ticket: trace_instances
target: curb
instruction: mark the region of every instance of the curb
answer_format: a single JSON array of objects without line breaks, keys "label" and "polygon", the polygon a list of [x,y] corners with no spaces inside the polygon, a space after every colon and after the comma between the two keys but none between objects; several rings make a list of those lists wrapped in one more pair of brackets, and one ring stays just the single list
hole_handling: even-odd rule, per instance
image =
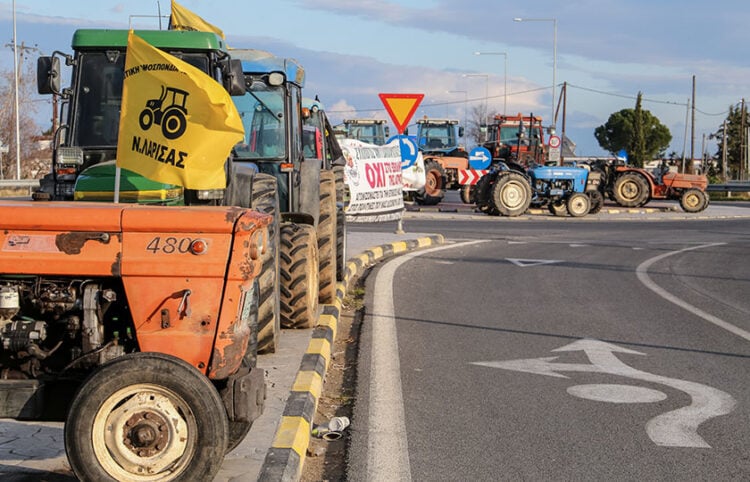
[{"label": "curb", "polygon": [[337,296],[333,304],[323,305],[318,324],[313,330],[310,342],[301,362],[274,439],[263,463],[258,480],[265,482],[297,482],[300,478],[311,436],[312,423],[322,391],[326,373],[330,360],[332,348],[336,335],[342,302],[353,279],[361,274],[376,261],[383,258],[430,246],[444,244],[443,235],[432,235],[427,237],[390,243],[370,248],[347,262],[344,272],[343,280],[337,284]]}]

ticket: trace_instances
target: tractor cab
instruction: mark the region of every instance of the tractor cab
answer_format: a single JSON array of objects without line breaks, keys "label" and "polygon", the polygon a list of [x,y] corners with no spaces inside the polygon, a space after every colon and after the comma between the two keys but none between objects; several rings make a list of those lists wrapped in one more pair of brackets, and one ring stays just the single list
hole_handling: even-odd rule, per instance
[{"label": "tractor cab", "polygon": [[458,138],[464,136],[464,128],[458,125],[458,120],[436,119],[432,119],[425,118],[417,121],[417,145],[420,150],[427,153],[450,155],[456,151],[461,149]]},{"label": "tractor cab", "polygon": [[[38,89],[40,94],[52,94],[61,96],[60,125],[54,134],[52,171],[40,181],[40,190],[33,194],[36,200],[88,200],[111,201],[113,197],[114,177],[128,35],[128,30],[79,29],[75,32],[72,41],[73,55],[56,54],[38,59]],[[187,31],[155,31],[146,30],[134,32],[152,45],[186,62],[210,76],[230,90],[230,58],[223,40],[214,33]],[[154,126],[161,129],[166,137],[178,137],[185,126],[187,92],[162,85],[160,97],[149,100],[139,117],[140,125],[145,130]],[[180,204],[184,202],[182,189],[175,186],[152,183],[131,171],[123,170],[122,200],[166,204]],[[72,68],[71,85],[64,89],[60,89],[61,57]]]}]

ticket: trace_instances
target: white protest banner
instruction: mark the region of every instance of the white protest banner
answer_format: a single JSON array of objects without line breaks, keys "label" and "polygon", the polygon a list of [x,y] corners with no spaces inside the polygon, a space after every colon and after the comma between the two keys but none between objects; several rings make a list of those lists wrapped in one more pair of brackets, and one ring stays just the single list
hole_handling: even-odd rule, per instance
[{"label": "white protest banner", "polygon": [[397,220],[401,219],[404,210],[400,147],[398,143],[393,143],[386,146],[378,146],[351,139],[344,139],[339,141],[346,161],[345,171],[345,180],[350,190],[350,200],[345,212],[347,222],[376,222]]}]

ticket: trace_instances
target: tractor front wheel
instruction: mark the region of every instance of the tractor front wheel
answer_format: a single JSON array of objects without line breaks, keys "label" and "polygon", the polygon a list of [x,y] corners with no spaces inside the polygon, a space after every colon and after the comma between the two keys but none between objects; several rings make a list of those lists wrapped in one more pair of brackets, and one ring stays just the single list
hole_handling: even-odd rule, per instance
[{"label": "tractor front wheel", "polygon": [[444,186],[445,188],[445,170],[437,161],[431,160],[425,161],[425,186],[417,193],[416,200],[418,204],[425,205],[435,205],[441,202],[445,195]]},{"label": "tractor front wheel", "polygon": [[683,192],[680,198],[680,206],[685,212],[694,213],[702,211],[708,206],[708,197],[705,192],[695,188],[691,188]]},{"label": "tractor front wheel", "polygon": [[102,366],[85,380],[72,401],[64,428],[65,447],[71,467],[81,481],[170,481],[213,480],[223,461],[228,439],[228,426],[226,410],[217,391],[208,378],[183,360],[162,353],[136,353],[120,357]]},{"label": "tractor front wheel", "polygon": [[472,200],[474,190],[474,186],[468,184],[461,186],[461,192],[460,190],[461,201],[465,204],[473,204],[473,198]]},{"label": "tractor front wheel", "polygon": [[590,209],[590,201],[588,195],[578,192],[572,194],[567,201],[567,209],[569,214],[573,217],[580,217],[584,216],[588,214]]}]

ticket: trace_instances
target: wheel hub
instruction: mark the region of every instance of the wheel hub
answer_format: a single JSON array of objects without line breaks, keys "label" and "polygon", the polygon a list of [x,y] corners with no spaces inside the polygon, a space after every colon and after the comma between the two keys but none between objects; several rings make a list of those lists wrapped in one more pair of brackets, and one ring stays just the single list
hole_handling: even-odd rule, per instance
[{"label": "wheel hub", "polygon": [[123,431],[123,444],[139,457],[150,457],[156,454],[165,448],[169,439],[168,434],[168,423],[160,414],[146,411],[135,414],[125,422],[125,428]]}]

